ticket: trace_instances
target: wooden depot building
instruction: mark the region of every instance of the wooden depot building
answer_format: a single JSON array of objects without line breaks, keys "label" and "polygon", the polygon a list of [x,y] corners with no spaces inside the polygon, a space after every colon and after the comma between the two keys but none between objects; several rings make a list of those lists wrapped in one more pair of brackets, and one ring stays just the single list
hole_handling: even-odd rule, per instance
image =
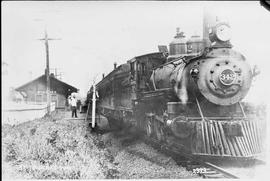
[{"label": "wooden depot building", "polygon": [[[45,74],[41,76],[15,89],[15,90],[21,93],[24,97],[25,101],[39,103],[48,101],[47,100],[47,96],[46,92],[47,88],[47,81],[46,76]],[[61,81],[58,79],[52,74],[50,76],[50,85],[51,97],[51,101],[56,103],[55,104],[56,108],[65,108],[67,98],[71,93],[80,91],[76,88],[66,83]]]}]

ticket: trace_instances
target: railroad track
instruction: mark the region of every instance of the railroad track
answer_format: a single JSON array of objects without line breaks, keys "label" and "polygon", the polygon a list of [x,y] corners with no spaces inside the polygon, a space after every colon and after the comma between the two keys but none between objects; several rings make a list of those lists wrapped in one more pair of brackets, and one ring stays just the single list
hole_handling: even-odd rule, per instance
[{"label": "railroad track", "polygon": [[226,170],[212,163],[201,160],[189,154],[183,153],[179,153],[179,148],[177,151],[177,148],[173,147],[160,147],[160,145],[154,140],[145,137],[145,141],[153,146],[153,147],[166,154],[172,156],[172,157],[178,165],[185,167],[188,170],[193,172],[193,173],[198,175],[203,178],[209,179],[213,178],[214,179],[222,179],[226,178],[233,179],[238,179],[240,178],[232,174]]},{"label": "railroad track", "polygon": [[180,162],[176,161],[177,164],[183,166],[188,170],[204,178],[210,179],[212,178],[216,179],[221,178],[225,178],[235,179],[240,178],[219,167],[213,164],[208,162],[192,161],[182,162],[181,160]]},{"label": "railroad track", "polygon": [[[212,163],[204,161],[194,157],[194,156],[187,154],[180,154],[173,149],[165,150],[166,151],[174,152],[172,153],[176,156],[174,156],[174,161],[175,159],[176,163],[187,168],[187,170],[191,171],[196,174],[204,178],[216,178],[214,179],[221,178],[226,178],[235,179],[240,178],[232,174],[226,170]],[[185,159],[187,160],[183,162],[182,160]]]},{"label": "railroad track", "polygon": [[233,179],[239,179],[239,177],[231,173],[225,169],[218,166],[212,163],[204,161],[195,157],[194,156],[183,151],[179,151],[179,147],[167,146],[161,147],[160,143],[156,140],[145,136],[142,137],[137,135],[137,136],[132,135],[134,136],[129,135],[129,136],[120,141],[125,145],[129,145],[133,142],[136,136],[136,139],[143,139],[143,140],[154,148],[163,153],[166,155],[171,156],[177,164],[198,175],[203,178],[209,179],[213,178],[214,179],[222,179],[226,178]]}]

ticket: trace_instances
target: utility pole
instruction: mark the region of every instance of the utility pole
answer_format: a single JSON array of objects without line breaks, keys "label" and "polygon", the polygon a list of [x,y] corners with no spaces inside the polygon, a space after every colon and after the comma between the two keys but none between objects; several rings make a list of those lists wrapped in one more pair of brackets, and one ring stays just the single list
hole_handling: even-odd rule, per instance
[{"label": "utility pole", "polygon": [[64,72],[60,72],[59,69],[55,68],[50,68],[50,71],[53,72],[54,72],[55,79],[56,78],[60,80],[62,80],[62,77]]},{"label": "utility pole", "polygon": [[50,92],[50,77],[49,60],[49,46],[48,41],[51,40],[59,40],[61,39],[56,39],[48,38],[47,32],[45,28],[45,34],[44,38],[38,40],[44,41],[45,45],[46,55],[46,67],[45,71],[47,83],[47,91],[46,89],[47,97],[47,106],[48,114],[50,114],[51,99]]}]

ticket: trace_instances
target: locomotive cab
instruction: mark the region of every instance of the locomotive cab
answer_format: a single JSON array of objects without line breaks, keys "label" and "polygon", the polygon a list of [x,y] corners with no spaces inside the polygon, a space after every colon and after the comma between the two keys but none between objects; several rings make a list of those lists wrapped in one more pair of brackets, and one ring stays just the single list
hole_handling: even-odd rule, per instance
[{"label": "locomotive cab", "polygon": [[150,89],[150,76],[151,76],[154,69],[163,64],[166,62],[166,58],[163,53],[159,52],[157,53],[148,54],[136,57],[135,57],[127,62],[130,64],[130,79],[132,85],[133,83],[135,91],[149,91]]}]

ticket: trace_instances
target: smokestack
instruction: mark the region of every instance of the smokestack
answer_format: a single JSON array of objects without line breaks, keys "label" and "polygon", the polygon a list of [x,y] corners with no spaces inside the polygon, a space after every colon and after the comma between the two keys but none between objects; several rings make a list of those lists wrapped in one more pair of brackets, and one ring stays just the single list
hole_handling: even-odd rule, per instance
[{"label": "smokestack", "polygon": [[114,64],[114,69],[116,69],[117,65],[116,61]]},{"label": "smokestack", "polygon": [[104,80],[105,75],[103,72],[102,77]]},{"label": "smokestack", "polygon": [[214,14],[209,11],[209,9],[204,9],[203,16],[203,41],[205,42],[205,46],[208,47],[211,45],[211,42],[209,38],[209,29],[217,24],[216,23],[217,18]]}]

